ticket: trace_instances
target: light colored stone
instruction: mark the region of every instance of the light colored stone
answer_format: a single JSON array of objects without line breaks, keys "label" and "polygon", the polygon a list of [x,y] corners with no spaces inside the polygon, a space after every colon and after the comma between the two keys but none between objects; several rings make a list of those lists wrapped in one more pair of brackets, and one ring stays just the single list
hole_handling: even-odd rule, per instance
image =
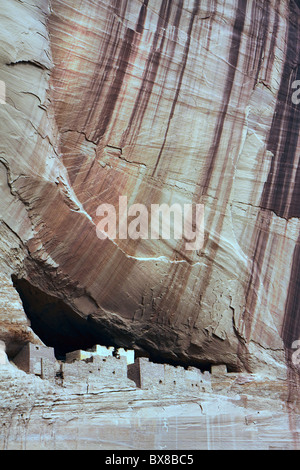
[{"label": "light colored stone", "polygon": [[127,364],[133,364],[135,360],[135,354],[134,350],[126,350],[123,348],[118,348],[116,352],[117,355],[121,357],[125,357],[127,362]]},{"label": "light colored stone", "polygon": [[223,364],[221,365],[214,365],[211,367],[211,371],[212,375],[226,375],[227,373],[227,366]]},{"label": "light colored stone", "polygon": [[6,349],[5,343],[2,341],[0,341],[0,365],[6,365],[8,363],[8,359],[5,351]]},{"label": "light colored stone", "polygon": [[99,345],[95,345],[95,347],[91,349],[87,350],[77,350],[66,354],[66,361],[69,362],[79,361],[87,359],[89,359],[96,356],[103,357],[108,357],[113,355],[114,350],[113,346],[108,348],[104,346]]}]

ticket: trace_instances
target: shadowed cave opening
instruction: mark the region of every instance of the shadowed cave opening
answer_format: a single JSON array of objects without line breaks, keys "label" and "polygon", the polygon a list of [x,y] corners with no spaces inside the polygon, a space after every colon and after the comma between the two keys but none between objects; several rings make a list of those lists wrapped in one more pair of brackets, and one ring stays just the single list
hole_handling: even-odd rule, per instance
[{"label": "shadowed cave opening", "polygon": [[[134,342],[129,333],[127,338],[117,330],[116,326],[112,332],[112,327],[104,324],[98,319],[97,322],[92,316],[86,317],[82,317],[61,299],[45,292],[35,286],[25,279],[20,279],[13,275],[12,278],[13,284],[19,295],[23,305],[24,311],[30,323],[31,328],[34,332],[46,346],[54,348],[57,360],[64,360],[67,353],[80,349],[84,350],[92,348],[96,344],[100,344],[104,346],[117,348],[122,347],[132,349],[131,345]],[[207,371],[211,372],[211,363],[195,363],[192,361],[187,362],[165,357],[161,357],[157,351],[148,351],[147,345],[145,345],[135,348],[135,357],[148,357],[152,362],[159,363],[166,363],[175,366],[179,365],[184,367],[193,366],[199,368],[202,372]]]},{"label": "shadowed cave opening", "polygon": [[50,295],[41,290],[24,279],[19,279],[15,276],[12,276],[13,284],[19,295],[22,302],[25,313],[30,322],[31,329],[41,340],[46,346],[54,348],[56,359],[65,359],[66,353],[80,349],[88,349],[92,347],[96,344],[101,344],[105,346],[111,346],[118,347],[106,328],[101,328],[91,317],[83,318],[61,299]]}]

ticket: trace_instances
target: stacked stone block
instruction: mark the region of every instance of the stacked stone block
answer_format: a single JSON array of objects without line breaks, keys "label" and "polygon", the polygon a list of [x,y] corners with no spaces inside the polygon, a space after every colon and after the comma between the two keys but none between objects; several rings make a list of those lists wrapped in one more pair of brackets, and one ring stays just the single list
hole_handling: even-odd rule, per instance
[{"label": "stacked stone block", "polygon": [[150,362],[148,358],[137,358],[134,364],[128,366],[128,377],[136,383],[137,387],[144,389],[163,388],[161,389],[172,391],[210,391],[211,389],[210,375],[208,372],[202,373],[199,369],[191,367],[185,369],[181,366],[176,367],[166,364],[158,364]]},{"label": "stacked stone block", "polygon": [[54,351],[54,349],[43,345],[39,345],[28,343],[22,349],[13,360],[16,365],[22,370],[28,373],[33,374],[39,376],[43,379],[54,380],[56,373],[56,361]]},{"label": "stacked stone block", "polygon": [[111,356],[112,358],[114,351],[114,347],[110,347],[108,348],[104,346],[97,345],[92,348],[87,350],[79,350],[73,351],[67,354],[66,355],[66,361],[67,363],[71,363],[75,361],[80,361],[92,358],[97,356],[100,357],[107,357]]},{"label": "stacked stone block", "polygon": [[[75,390],[79,393],[96,393],[104,388],[121,389],[135,386],[144,389],[160,389],[170,392],[188,392],[211,391],[211,374],[207,372],[202,373],[199,369],[192,367],[184,368],[179,366],[175,367],[167,364],[152,363],[146,358],[138,358],[133,363],[133,355],[129,352],[122,349],[116,351],[112,348],[97,346],[88,351],[75,351],[67,355],[66,362],[56,362],[54,350],[45,346],[28,343],[14,359],[15,364],[21,369],[28,373],[34,374],[48,380],[56,380],[58,385]],[[225,373],[225,368],[216,369],[221,373]]]},{"label": "stacked stone block", "polygon": [[62,363],[61,370],[62,386],[76,388],[79,392],[86,393],[95,393],[104,388],[125,388],[135,385],[127,379],[127,361],[125,357],[116,358],[112,356],[102,357],[93,356],[90,360],[80,361],[76,361],[72,363]]}]

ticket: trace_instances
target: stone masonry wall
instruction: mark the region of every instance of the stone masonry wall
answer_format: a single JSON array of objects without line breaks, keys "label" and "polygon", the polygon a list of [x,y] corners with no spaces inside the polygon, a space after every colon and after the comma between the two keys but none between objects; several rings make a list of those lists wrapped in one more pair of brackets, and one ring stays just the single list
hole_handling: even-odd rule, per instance
[{"label": "stone masonry wall", "polygon": [[[70,355],[69,360],[72,356],[73,362],[60,362],[56,361],[53,348],[28,343],[14,359],[15,364],[25,372],[39,376],[43,379],[56,380],[57,384],[67,388],[75,389],[79,393],[95,393],[105,388],[121,388],[136,387],[144,389],[162,388],[169,391],[211,391],[210,373],[206,372],[202,373],[199,369],[191,367],[185,368],[179,366],[175,367],[167,364],[151,363],[148,358],[137,358],[134,363],[129,364],[127,355],[108,356],[104,357],[98,355],[100,349],[88,358],[76,360],[78,351],[75,351],[75,356]],[[79,350],[81,358],[83,352]]]},{"label": "stone masonry wall", "polygon": [[128,366],[128,377],[135,382],[137,386],[143,389],[151,389],[155,387],[160,387],[167,388],[171,391],[190,390],[208,391],[211,390],[210,374],[207,371],[202,374],[200,370],[196,368],[190,367],[187,370],[180,366],[176,367],[166,364],[158,364],[150,362],[148,358],[137,358],[134,364]]},{"label": "stone masonry wall", "polygon": [[73,363],[61,363],[61,371],[62,385],[65,387],[75,387],[79,392],[88,393],[96,392],[106,387],[113,388],[124,388],[136,385],[127,378],[127,362],[125,357],[116,358],[112,357],[101,358],[99,357],[92,357],[90,361],[76,361]]},{"label": "stone masonry wall", "polygon": [[38,345],[30,343],[27,343],[23,348],[17,355],[14,359],[14,362],[19,368],[28,373],[40,376],[44,379],[54,379],[56,374],[56,361],[53,348],[47,347],[42,345]]}]

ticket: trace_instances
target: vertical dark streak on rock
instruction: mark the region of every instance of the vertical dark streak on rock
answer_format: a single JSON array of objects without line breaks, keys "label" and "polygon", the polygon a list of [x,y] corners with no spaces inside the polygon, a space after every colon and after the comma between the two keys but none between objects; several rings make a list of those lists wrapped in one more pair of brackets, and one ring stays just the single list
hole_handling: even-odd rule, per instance
[{"label": "vertical dark streak on rock", "polygon": [[[156,106],[158,108],[161,102],[161,97],[163,93],[168,79],[168,75],[170,70],[170,65],[174,64],[174,58],[177,51],[178,43],[178,32],[183,11],[184,0],[179,0],[176,13],[173,24],[175,30],[173,35],[175,36],[172,40],[168,42],[168,52],[167,50],[168,58],[168,66],[162,68],[163,77],[160,81],[160,94],[158,97],[158,102]],[[152,123],[154,122],[157,116],[156,112],[155,112],[152,119]]]},{"label": "vertical dark streak on rock", "polygon": [[[250,77],[255,72],[253,88],[256,86],[261,68],[266,45],[267,33],[269,22],[269,4],[265,1],[263,6],[259,3],[253,3],[251,17],[251,26],[249,36],[249,47],[247,47],[250,59],[247,65],[247,73]],[[253,313],[257,302],[257,297],[256,293],[261,282],[262,268],[265,262],[266,246],[268,239],[268,233],[258,227],[255,233],[256,239],[254,244],[255,248],[252,258],[251,272],[245,295],[245,309],[242,316],[242,320],[244,324],[245,335],[247,343],[251,338],[251,333]],[[273,51],[275,44],[274,42],[270,49]],[[263,219],[266,216],[262,214]]]},{"label": "vertical dark streak on rock", "polygon": [[256,233],[257,239],[255,243],[255,248],[252,260],[250,279],[247,288],[245,296],[245,310],[242,316],[242,320],[244,324],[245,332],[245,336],[248,343],[251,339],[251,328],[253,316],[253,311],[255,310],[256,300],[257,302],[256,293],[260,284],[261,276],[261,266],[263,266],[265,261],[266,247],[268,233],[260,229],[258,229]]},{"label": "vertical dark streak on rock", "polygon": [[[94,121],[97,110],[98,99],[100,99],[108,75],[112,69],[115,56],[116,56],[121,24],[115,19],[120,13],[120,7],[123,2],[114,1],[112,1],[110,18],[106,25],[105,38],[99,45],[99,56],[97,65],[95,68],[93,80],[92,79],[91,95],[97,97],[90,105],[85,125],[85,129],[87,128],[89,123]],[[110,38],[114,38],[113,42]]]},{"label": "vertical dark streak on rock", "polygon": [[90,175],[92,172],[94,166],[95,166],[96,161],[95,158],[92,162],[92,163],[89,167],[83,180],[83,184],[84,183],[89,180]]},{"label": "vertical dark streak on rock", "polygon": [[269,52],[266,67],[266,75],[265,80],[269,81],[271,74],[275,56],[275,49],[279,27],[279,14],[277,10],[275,10],[275,18],[273,28],[272,35]]},{"label": "vertical dark streak on rock", "polygon": [[269,2],[264,1],[263,5],[260,0],[252,3],[251,20],[248,44],[247,45],[247,52],[248,56],[246,72],[248,76],[253,77],[253,73],[255,73],[255,80],[253,86],[254,88],[257,82],[265,50],[266,41],[269,21]]},{"label": "vertical dark streak on rock", "polygon": [[[124,38],[120,37],[121,23],[113,18],[111,22],[110,29],[108,33],[107,38],[101,50],[99,66],[95,73],[96,78],[93,81],[97,87],[95,94],[96,98],[94,104],[91,108],[86,126],[95,119],[94,113],[97,112],[97,105],[104,90],[105,82],[109,73],[112,73],[113,65],[116,72],[111,84],[106,92],[106,98],[104,103],[103,110],[97,118],[99,125],[90,138],[97,144],[100,142],[110,122],[115,109],[124,79],[130,62],[130,58],[136,47],[135,40],[136,32],[140,35],[143,31],[147,13],[148,0],[145,0],[141,8],[135,31],[127,27]],[[119,7],[115,6],[113,9],[114,14],[121,17],[125,17],[128,1],[124,2],[118,2]],[[105,63],[104,72],[101,71],[103,62]],[[102,76],[99,84],[98,75]],[[121,44],[120,52],[118,53],[120,42]],[[113,38],[113,42],[111,44],[111,38]],[[123,6],[122,11],[119,10]],[[113,32],[114,28],[117,31]]]},{"label": "vertical dark streak on rock", "polygon": [[187,39],[184,50],[182,62],[180,68],[181,69],[177,86],[170,113],[162,145],[154,168],[152,174],[153,178],[154,177],[160,162],[162,154],[164,150],[171,122],[174,115],[175,110],[178,100],[182,85],[183,77],[186,69],[187,61],[189,56],[189,52],[191,40],[191,37],[195,19],[198,12],[199,8],[198,0],[195,1],[194,7],[187,34]]},{"label": "vertical dark streak on rock", "polygon": [[134,40],[135,31],[127,27],[125,38],[123,39],[121,48],[116,65],[116,70],[115,77],[112,83],[109,88],[106,99],[103,106],[103,110],[99,118],[99,126],[95,132],[93,137],[93,141],[98,145],[104,134],[114,112],[118,99],[126,72],[129,64],[133,46]]},{"label": "vertical dark streak on rock", "polygon": [[[293,364],[292,355],[297,349],[292,349],[293,342],[300,339],[300,236],[299,236],[294,253],[289,286],[281,335],[284,345],[286,362],[288,369],[288,377],[289,391],[288,402],[292,402],[299,397],[300,381],[299,366]],[[293,428],[293,420],[291,414],[290,427]]]},{"label": "vertical dark streak on rock", "polygon": [[[125,144],[131,132],[130,145],[133,142],[141,124],[149,103],[155,83],[160,63],[166,36],[165,30],[170,18],[172,7],[172,0],[166,0],[161,2],[161,6],[156,30],[151,48],[151,52],[147,61],[146,69],[143,74],[142,83],[133,107],[127,128],[123,134],[122,139],[121,146],[122,148]],[[161,36],[160,31],[164,30],[160,43],[159,42]]]},{"label": "vertical dark streak on rock", "polygon": [[138,20],[136,28],[136,32],[141,34],[143,32],[146,18],[147,12],[147,8],[149,1],[150,0],[144,0],[144,4],[142,6]]},{"label": "vertical dark streak on rock", "polygon": [[[108,35],[104,43],[105,44],[101,44],[101,50],[98,64],[95,70],[94,74],[94,78],[92,81],[91,95],[96,97],[91,104],[89,110],[89,111],[84,128],[87,129],[89,124],[90,123],[94,122],[97,111],[97,106],[103,91],[104,86],[108,76],[112,69],[115,56],[117,52],[118,40],[119,36],[120,24],[119,22],[116,29],[113,43],[111,45],[110,36]],[[112,21],[111,30],[115,29],[114,28],[114,21]],[[92,139],[92,135],[90,138]]]},{"label": "vertical dark streak on rock", "polygon": [[291,348],[292,343],[296,340],[300,339],[300,236],[299,236],[297,244],[295,248],[288,292],[287,297],[285,313],[284,318],[281,335],[286,348]]},{"label": "vertical dark streak on rock", "polygon": [[[300,127],[300,106],[292,103],[292,96],[293,90],[291,86],[294,80],[300,80],[300,30],[299,11],[294,0],[290,0],[290,13],[288,25],[286,57],[284,66],[274,115],[267,145],[267,149],[273,153],[273,158],[268,178],[265,185],[260,205],[274,212],[280,217],[288,218],[300,216],[300,191],[299,187],[300,177],[298,166],[295,176],[295,167],[299,153],[298,143]],[[289,394],[288,401],[292,401],[298,396],[300,384],[299,371],[292,362],[292,345],[294,341],[300,339],[300,238],[299,236],[294,253],[288,291],[286,300],[284,317],[281,331],[281,335],[284,345],[288,372]]]},{"label": "vertical dark streak on rock", "polygon": [[[268,30],[269,20],[269,1],[265,2],[262,10],[262,15],[261,20],[258,24],[258,33],[257,37],[255,54],[254,67],[253,67],[256,72],[255,80],[255,84],[257,83],[261,67],[263,60],[265,49]],[[257,49],[259,51],[257,54]]]},{"label": "vertical dark streak on rock", "polygon": [[[292,95],[293,91],[291,87],[293,80],[300,80],[300,25],[294,3],[291,4],[286,57],[276,107],[270,132],[267,147],[274,154],[268,179],[265,185],[261,202],[261,207],[269,209],[276,213],[278,216],[286,218],[296,217],[300,217],[300,200],[299,179],[293,179],[293,175],[295,163],[297,156],[297,149],[300,127],[300,107],[292,104]],[[300,174],[297,172],[297,178]]]},{"label": "vertical dark streak on rock", "polygon": [[223,103],[222,110],[220,111],[216,128],[214,141],[210,149],[208,157],[209,161],[209,166],[204,179],[204,183],[203,194],[206,194],[212,174],[216,157],[217,156],[223,130],[224,123],[227,113],[235,76],[239,55],[242,34],[245,21],[247,4],[247,0],[239,0],[238,4],[236,17],[233,29],[232,39],[230,48],[229,59],[230,66],[229,67],[222,101]]}]

